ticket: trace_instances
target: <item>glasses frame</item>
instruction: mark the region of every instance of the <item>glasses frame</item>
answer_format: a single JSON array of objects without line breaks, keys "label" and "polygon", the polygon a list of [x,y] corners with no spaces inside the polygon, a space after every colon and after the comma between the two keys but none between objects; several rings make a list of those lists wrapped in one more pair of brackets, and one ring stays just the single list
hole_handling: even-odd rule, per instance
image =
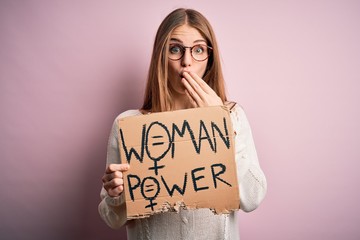
[{"label": "glasses frame", "polygon": [[[191,49],[190,50],[190,54],[193,60],[198,62],[202,62],[208,59],[210,56],[212,52],[213,48],[205,44],[195,44],[194,46],[190,47],[175,43],[176,44],[169,44],[169,50],[171,46],[179,46],[182,50],[182,55],[177,59],[173,59],[168,56],[169,59],[173,61],[177,61],[183,58],[184,55],[187,48]],[[208,49],[208,55],[205,59],[201,60],[198,60],[194,58],[193,53],[192,51],[194,47],[199,46],[206,46]]]}]

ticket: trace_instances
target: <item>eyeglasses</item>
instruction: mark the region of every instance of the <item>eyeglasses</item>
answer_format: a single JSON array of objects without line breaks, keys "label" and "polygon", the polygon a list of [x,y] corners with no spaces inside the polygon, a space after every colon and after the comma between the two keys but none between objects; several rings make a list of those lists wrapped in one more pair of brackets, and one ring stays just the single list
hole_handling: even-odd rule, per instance
[{"label": "eyeglasses", "polygon": [[170,60],[174,60],[175,61],[181,59],[184,55],[186,48],[189,48],[191,53],[192,58],[196,61],[205,61],[210,55],[213,48],[204,44],[198,44],[191,47],[187,47],[179,44],[170,44],[169,47],[169,51],[168,56]]}]

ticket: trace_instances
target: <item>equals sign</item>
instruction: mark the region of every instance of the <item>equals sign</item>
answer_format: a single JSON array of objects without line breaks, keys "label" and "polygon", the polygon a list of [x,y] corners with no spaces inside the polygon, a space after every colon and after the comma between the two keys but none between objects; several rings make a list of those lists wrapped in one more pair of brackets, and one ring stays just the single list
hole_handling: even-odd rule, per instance
[{"label": "equals sign", "polygon": [[[145,185],[146,188],[149,188],[154,186],[154,184],[148,184],[150,185]],[[152,188],[150,189],[145,190],[145,192],[150,192],[155,190]]]},{"label": "equals sign", "polygon": [[[163,142],[156,142],[152,143],[152,146],[162,145],[165,143]],[[155,136],[152,136],[152,138],[156,139],[163,138],[163,136],[159,135]]]}]

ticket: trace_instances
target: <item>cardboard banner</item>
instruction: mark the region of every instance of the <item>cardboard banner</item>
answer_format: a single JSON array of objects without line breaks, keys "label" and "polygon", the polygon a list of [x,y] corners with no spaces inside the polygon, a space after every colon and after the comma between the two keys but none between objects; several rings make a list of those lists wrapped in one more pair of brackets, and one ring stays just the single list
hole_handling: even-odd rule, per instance
[{"label": "cardboard banner", "polygon": [[127,117],[119,120],[119,146],[122,163],[130,163],[130,170],[124,173],[124,187],[127,215],[128,219],[150,216],[155,213],[176,210],[181,206],[189,209],[200,208],[208,208],[219,214],[240,209],[240,202],[236,171],[234,147],[234,133],[228,109],[222,106],[198,108]]}]

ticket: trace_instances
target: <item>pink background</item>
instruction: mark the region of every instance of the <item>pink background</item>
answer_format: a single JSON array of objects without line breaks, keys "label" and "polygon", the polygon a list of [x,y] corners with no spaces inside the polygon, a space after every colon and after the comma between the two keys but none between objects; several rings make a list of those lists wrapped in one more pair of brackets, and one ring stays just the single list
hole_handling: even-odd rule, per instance
[{"label": "pink background", "polygon": [[251,123],[260,161],[268,181],[268,191],[265,201],[256,211],[248,214],[241,212],[239,229],[243,240],[266,239],[360,239],[359,173],[360,161],[360,109],[359,105],[360,57],[360,1],[326,1],[213,1],[129,1],[21,1],[1,0],[0,5],[0,169],[1,173],[0,239],[126,239],[125,230],[112,230],[103,223],[97,213],[102,176],[105,166],[106,144],[112,121],[123,110],[140,107],[155,32],[162,19],[176,7],[191,7],[199,10],[210,20],[218,37],[229,97],[243,105]]}]

